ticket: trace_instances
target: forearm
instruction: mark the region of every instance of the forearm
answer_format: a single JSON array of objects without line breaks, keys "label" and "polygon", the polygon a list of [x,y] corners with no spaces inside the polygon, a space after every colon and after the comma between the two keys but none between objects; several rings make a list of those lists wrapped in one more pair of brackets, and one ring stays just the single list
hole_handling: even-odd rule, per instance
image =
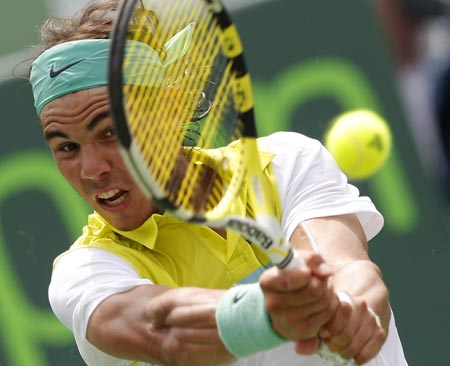
[{"label": "forearm", "polygon": [[220,340],[215,322],[215,313],[218,301],[223,294],[222,290],[209,290],[193,288],[169,289],[159,286],[151,285],[149,286],[140,286],[126,293],[114,295],[107,299],[94,311],[89,322],[87,336],[89,341],[104,352],[119,358],[169,365],[189,364],[208,365],[212,359],[216,365],[227,365],[235,359],[225,348]]},{"label": "forearm", "polygon": [[161,332],[152,331],[155,327],[145,315],[145,308],[150,300],[167,290],[159,286],[150,285],[148,286],[139,286],[129,291],[111,296],[104,300],[95,310],[92,314],[89,320],[86,337],[91,343],[104,352],[115,357],[133,360],[152,362],[159,362],[161,357],[160,352],[160,346],[162,342],[162,336]]}]

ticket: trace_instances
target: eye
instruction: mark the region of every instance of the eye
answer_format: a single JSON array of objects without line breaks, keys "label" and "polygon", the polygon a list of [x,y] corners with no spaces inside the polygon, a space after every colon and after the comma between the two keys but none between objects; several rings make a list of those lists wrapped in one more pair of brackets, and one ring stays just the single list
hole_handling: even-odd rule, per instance
[{"label": "eye", "polygon": [[115,131],[112,127],[111,129],[108,129],[105,133],[105,137],[114,137],[115,135]]},{"label": "eye", "polygon": [[70,152],[74,151],[78,149],[78,144],[72,143],[67,143],[63,145],[61,145],[58,149],[58,151],[65,152]]}]

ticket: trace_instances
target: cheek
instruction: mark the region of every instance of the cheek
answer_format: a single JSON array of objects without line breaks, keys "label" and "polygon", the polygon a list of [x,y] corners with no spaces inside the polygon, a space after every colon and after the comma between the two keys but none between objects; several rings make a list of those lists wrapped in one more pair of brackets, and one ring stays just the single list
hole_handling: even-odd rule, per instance
[{"label": "cheek", "polygon": [[57,166],[59,170],[63,176],[72,186],[76,187],[79,185],[80,179],[80,171],[78,163],[74,161],[59,159],[55,156],[55,161]]},{"label": "cheek", "polygon": [[116,165],[125,165],[125,164],[122,157],[122,153],[120,152],[120,148],[117,142],[111,147],[110,152],[110,156],[113,156],[113,159]]},{"label": "cheek", "polygon": [[115,169],[113,170],[117,170],[119,171],[123,174],[131,176],[131,174],[125,162],[118,146],[114,147],[110,151],[110,155],[109,153],[110,160]]}]

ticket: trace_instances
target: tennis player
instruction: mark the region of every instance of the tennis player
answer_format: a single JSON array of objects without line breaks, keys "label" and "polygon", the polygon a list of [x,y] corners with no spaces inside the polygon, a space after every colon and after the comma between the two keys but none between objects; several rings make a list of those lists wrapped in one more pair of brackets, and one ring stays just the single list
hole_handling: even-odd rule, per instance
[{"label": "tennis player", "polygon": [[[277,133],[260,139],[265,173],[273,179],[272,193],[285,232],[306,262],[306,268],[282,272],[271,265],[263,254],[234,233],[181,222],[158,210],[133,181],[121,158],[114,132],[106,86],[106,73],[111,25],[118,1],[107,0],[94,2],[69,19],[50,19],[42,28],[42,52],[33,62],[30,76],[36,107],[45,137],[61,173],[93,210],[79,238],[55,260],[49,291],[50,305],[60,321],[73,332],[80,354],[89,366],[142,365],[210,366],[214,365],[273,366],[324,365],[324,361],[315,354],[322,337],[332,350],[358,363],[379,366],[407,366],[389,303],[388,292],[379,268],[368,258],[368,242],[382,229],[383,219],[369,198],[360,196],[357,188],[349,184],[330,155],[319,142],[296,133]],[[245,213],[244,197],[238,197],[236,208]]]}]

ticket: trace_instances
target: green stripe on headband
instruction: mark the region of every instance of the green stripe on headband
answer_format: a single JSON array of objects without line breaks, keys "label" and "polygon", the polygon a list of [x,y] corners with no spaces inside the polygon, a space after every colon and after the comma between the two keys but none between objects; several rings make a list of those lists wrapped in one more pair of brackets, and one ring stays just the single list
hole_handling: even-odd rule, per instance
[{"label": "green stripe on headband", "polygon": [[[32,64],[30,79],[33,91],[35,106],[38,116],[47,104],[58,97],[77,91],[108,85],[108,63],[111,40],[107,39],[86,39],[61,43],[43,52]],[[170,64],[186,54],[191,42],[194,24],[192,23],[169,40],[166,44],[167,57],[163,62],[156,51],[146,44],[134,41],[127,41],[126,48],[127,59],[131,66],[126,68],[124,75],[125,82],[132,84],[138,83],[153,86],[162,85],[164,78],[164,69]],[[145,68],[138,65],[146,65]]]}]

